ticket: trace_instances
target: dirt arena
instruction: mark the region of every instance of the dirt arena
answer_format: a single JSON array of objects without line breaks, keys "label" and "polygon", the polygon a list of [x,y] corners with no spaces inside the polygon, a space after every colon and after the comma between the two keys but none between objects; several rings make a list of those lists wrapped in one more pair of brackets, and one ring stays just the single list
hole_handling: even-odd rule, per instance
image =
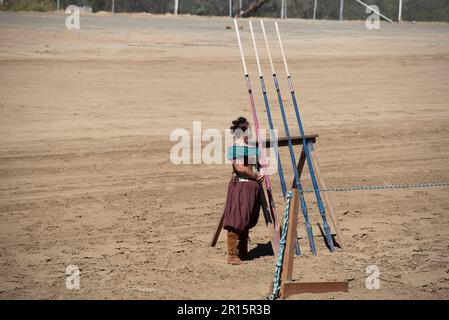
[{"label": "dirt arena", "polygon": [[[7,299],[123,299],[264,299],[275,268],[263,219],[251,232],[251,260],[240,266],[227,266],[224,232],[214,249],[207,245],[222,212],[231,169],[229,165],[172,165],[170,133],[177,128],[192,130],[192,121],[201,121],[203,130],[210,128],[226,129],[239,114],[251,118],[239,54],[231,21],[225,18],[178,17],[143,15],[81,15],[81,31],[65,30],[65,15],[45,13],[0,13],[0,298]],[[319,134],[317,148],[321,169],[328,186],[407,184],[449,181],[449,25],[440,23],[382,24],[380,31],[367,31],[363,22],[309,21],[290,20],[280,23],[293,80],[298,93],[306,132]],[[295,258],[295,277],[304,281],[349,279],[349,293],[296,296],[292,299],[449,299],[449,186],[419,189],[336,192],[331,194],[347,249],[329,253],[318,236],[318,256],[310,255],[302,221],[298,229],[303,255]],[[262,124],[267,125],[246,20],[242,32]],[[282,134],[282,125],[258,24],[256,30],[263,59],[274,119]],[[372,264],[379,266],[381,282],[380,290],[365,289],[366,267]],[[80,290],[67,290],[65,267],[76,264],[81,270]],[[283,91],[288,93],[279,53],[275,44],[272,20],[266,22]],[[279,213],[284,208],[277,175],[272,177]],[[312,194],[307,195],[312,224],[320,222]],[[292,131],[296,126],[288,94],[286,102]],[[288,155],[283,149],[284,166],[289,168]],[[303,185],[311,186],[307,177]]]}]

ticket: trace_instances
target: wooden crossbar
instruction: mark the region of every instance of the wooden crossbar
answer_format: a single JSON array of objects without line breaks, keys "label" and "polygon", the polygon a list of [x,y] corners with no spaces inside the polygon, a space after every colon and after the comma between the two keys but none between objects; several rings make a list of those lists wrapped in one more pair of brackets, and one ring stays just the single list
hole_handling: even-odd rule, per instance
[{"label": "wooden crossbar", "polygon": [[[292,145],[301,145],[303,144],[303,140],[302,136],[296,135],[295,136],[291,136]],[[284,137],[278,137],[277,141],[278,145],[278,147],[284,147],[288,146],[288,138],[283,136]],[[270,139],[262,139],[261,142],[265,144],[264,145],[265,148],[269,148],[274,147],[274,142]],[[310,143],[316,143],[316,138],[319,136],[316,134],[313,134],[309,135],[305,135],[306,140]],[[254,144],[254,141],[249,141],[249,144]]]},{"label": "wooden crossbar", "polygon": [[291,295],[305,293],[316,293],[339,292],[348,292],[348,281],[320,282],[297,282],[291,281],[293,282],[288,282],[284,284],[284,289],[282,293],[282,297],[287,297]]},{"label": "wooden crossbar", "polygon": [[[348,292],[349,290],[348,281],[334,281],[312,282],[305,282],[287,281],[283,286],[281,290],[280,297],[284,299],[291,295],[307,293],[317,294],[317,293],[340,292]],[[271,283],[270,292],[272,292],[273,287],[273,283]]]}]

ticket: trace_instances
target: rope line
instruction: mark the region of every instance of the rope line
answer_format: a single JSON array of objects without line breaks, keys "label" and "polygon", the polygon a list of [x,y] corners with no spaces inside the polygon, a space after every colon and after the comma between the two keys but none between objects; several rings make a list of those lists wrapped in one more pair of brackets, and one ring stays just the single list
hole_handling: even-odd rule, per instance
[{"label": "rope line", "polygon": [[268,300],[274,300],[278,298],[280,289],[280,276],[283,262],[283,258],[285,250],[286,240],[288,228],[289,212],[292,195],[292,191],[289,191],[286,200],[286,205],[284,211],[283,223],[282,228],[282,233],[279,246],[278,257],[276,262],[274,275],[273,288],[272,294],[268,298]]},{"label": "rope line", "polygon": [[[393,185],[366,185],[347,187],[330,187],[323,189],[318,189],[317,191],[324,192],[343,192],[361,190],[373,190],[396,189],[422,188],[444,186],[449,186],[449,182],[436,182],[434,183],[411,184]],[[309,188],[303,189],[302,193],[311,193],[316,191],[310,187]]]}]

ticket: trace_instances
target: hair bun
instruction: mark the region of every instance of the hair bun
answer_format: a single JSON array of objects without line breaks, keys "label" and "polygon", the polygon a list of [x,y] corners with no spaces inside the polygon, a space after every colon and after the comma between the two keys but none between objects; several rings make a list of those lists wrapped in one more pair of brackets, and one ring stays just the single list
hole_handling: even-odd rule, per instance
[{"label": "hair bun", "polygon": [[233,132],[237,130],[238,128],[242,132],[238,133],[239,137],[243,131],[244,132],[246,131],[248,127],[248,123],[245,117],[240,117],[237,119],[232,121],[232,125],[230,128]]}]

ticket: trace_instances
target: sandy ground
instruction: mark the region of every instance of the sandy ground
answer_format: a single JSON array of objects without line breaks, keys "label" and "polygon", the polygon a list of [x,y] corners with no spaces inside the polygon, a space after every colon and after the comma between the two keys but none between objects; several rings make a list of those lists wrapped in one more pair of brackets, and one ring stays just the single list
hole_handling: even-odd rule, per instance
[{"label": "sandy ground", "polygon": [[[229,165],[175,165],[170,162],[170,132],[178,127],[192,130],[192,120],[202,121],[202,128],[225,129],[237,115],[250,116],[239,55],[230,19],[141,15],[81,16],[81,31],[65,30],[63,14],[1,13],[0,23],[0,299],[119,298],[148,299],[261,299],[266,297],[275,266],[262,218],[251,234],[251,260],[240,266],[227,266],[224,232],[214,249],[207,245],[223,209],[230,172]],[[323,175],[329,186],[339,186],[418,183],[449,180],[449,24],[382,24],[379,31],[368,31],[361,22],[282,21],[281,25],[293,79],[302,103],[302,111],[306,132],[319,134],[317,149]],[[304,281],[349,279],[350,293],[295,296],[308,299],[449,299],[449,190],[447,186],[423,189],[360,191],[331,194],[347,248],[330,254],[318,236],[318,256],[309,254],[302,221],[298,230],[304,254],[295,258],[295,277]],[[242,31],[262,124],[267,126],[246,25]],[[80,290],[66,290],[65,266],[73,264],[81,269]],[[365,289],[366,268],[375,263],[381,271],[381,289]],[[281,131],[281,121],[271,81],[267,79],[274,119]],[[311,194],[307,195],[313,225],[320,222]],[[274,56],[284,93],[287,88],[277,49]],[[283,207],[278,178],[272,177],[279,212]],[[293,111],[286,97],[287,109],[294,129]],[[267,22],[271,40],[275,40],[272,21]],[[262,43],[264,71],[269,75]],[[311,186],[307,177],[303,184]]]}]

